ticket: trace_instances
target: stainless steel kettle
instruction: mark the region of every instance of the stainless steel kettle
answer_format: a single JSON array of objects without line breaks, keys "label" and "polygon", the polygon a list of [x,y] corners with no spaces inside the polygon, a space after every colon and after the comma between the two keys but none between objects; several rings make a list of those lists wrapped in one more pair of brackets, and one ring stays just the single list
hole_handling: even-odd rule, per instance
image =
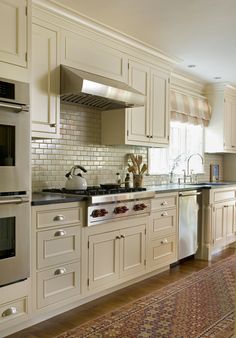
[{"label": "stainless steel kettle", "polygon": [[86,169],[79,165],[76,165],[71,168],[71,169],[65,176],[67,179],[65,184],[65,188],[69,190],[86,190],[87,188],[87,182],[85,178],[83,178],[81,173],[80,172],[77,174],[75,173],[77,169],[81,169],[85,174],[87,171]]}]

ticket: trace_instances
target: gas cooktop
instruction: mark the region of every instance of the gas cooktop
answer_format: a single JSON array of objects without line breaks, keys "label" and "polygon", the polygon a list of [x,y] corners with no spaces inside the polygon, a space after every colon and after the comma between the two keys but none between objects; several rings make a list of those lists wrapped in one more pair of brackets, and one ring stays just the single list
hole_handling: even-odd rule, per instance
[{"label": "gas cooktop", "polygon": [[50,189],[43,189],[43,192],[57,193],[72,194],[90,196],[107,195],[111,194],[115,194],[130,193],[146,191],[146,188],[127,188],[123,187],[107,188],[102,188],[98,186],[91,186],[84,190],[69,190],[64,188],[60,189],[54,189],[56,188]]}]

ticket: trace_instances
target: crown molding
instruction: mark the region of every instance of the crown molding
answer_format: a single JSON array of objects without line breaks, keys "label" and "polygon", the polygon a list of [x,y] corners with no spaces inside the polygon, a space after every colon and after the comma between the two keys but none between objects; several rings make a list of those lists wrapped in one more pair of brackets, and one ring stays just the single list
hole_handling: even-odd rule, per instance
[{"label": "crown molding", "polygon": [[54,0],[32,0],[33,6],[43,9],[50,13],[78,24],[82,26],[90,29],[105,35],[117,41],[150,54],[164,61],[174,65],[182,62],[182,60],[174,56],[168,54],[150,45],[132,37],[126,34],[87,17],[76,11],[69,8],[69,7],[59,4]]}]

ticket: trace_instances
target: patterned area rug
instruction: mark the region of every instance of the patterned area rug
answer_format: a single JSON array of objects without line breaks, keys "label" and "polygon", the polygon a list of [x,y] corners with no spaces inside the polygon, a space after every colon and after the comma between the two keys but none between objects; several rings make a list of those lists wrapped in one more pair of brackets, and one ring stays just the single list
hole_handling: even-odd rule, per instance
[{"label": "patterned area rug", "polygon": [[234,328],[234,308],[235,292],[236,270],[236,255],[233,255],[211,266],[192,274],[188,277],[167,286],[118,309],[57,336],[57,338],[109,338],[113,337],[118,338],[142,338],[146,337],[155,338],[227,338],[233,336]]}]

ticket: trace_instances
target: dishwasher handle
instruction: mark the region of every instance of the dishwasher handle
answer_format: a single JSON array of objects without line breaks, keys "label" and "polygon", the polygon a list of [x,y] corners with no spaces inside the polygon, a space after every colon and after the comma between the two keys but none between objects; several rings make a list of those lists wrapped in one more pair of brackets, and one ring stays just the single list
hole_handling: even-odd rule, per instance
[{"label": "dishwasher handle", "polygon": [[203,194],[200,192],[195,192],[193,193],[179,193],[179,196],[182,197],[195,196]]}]

